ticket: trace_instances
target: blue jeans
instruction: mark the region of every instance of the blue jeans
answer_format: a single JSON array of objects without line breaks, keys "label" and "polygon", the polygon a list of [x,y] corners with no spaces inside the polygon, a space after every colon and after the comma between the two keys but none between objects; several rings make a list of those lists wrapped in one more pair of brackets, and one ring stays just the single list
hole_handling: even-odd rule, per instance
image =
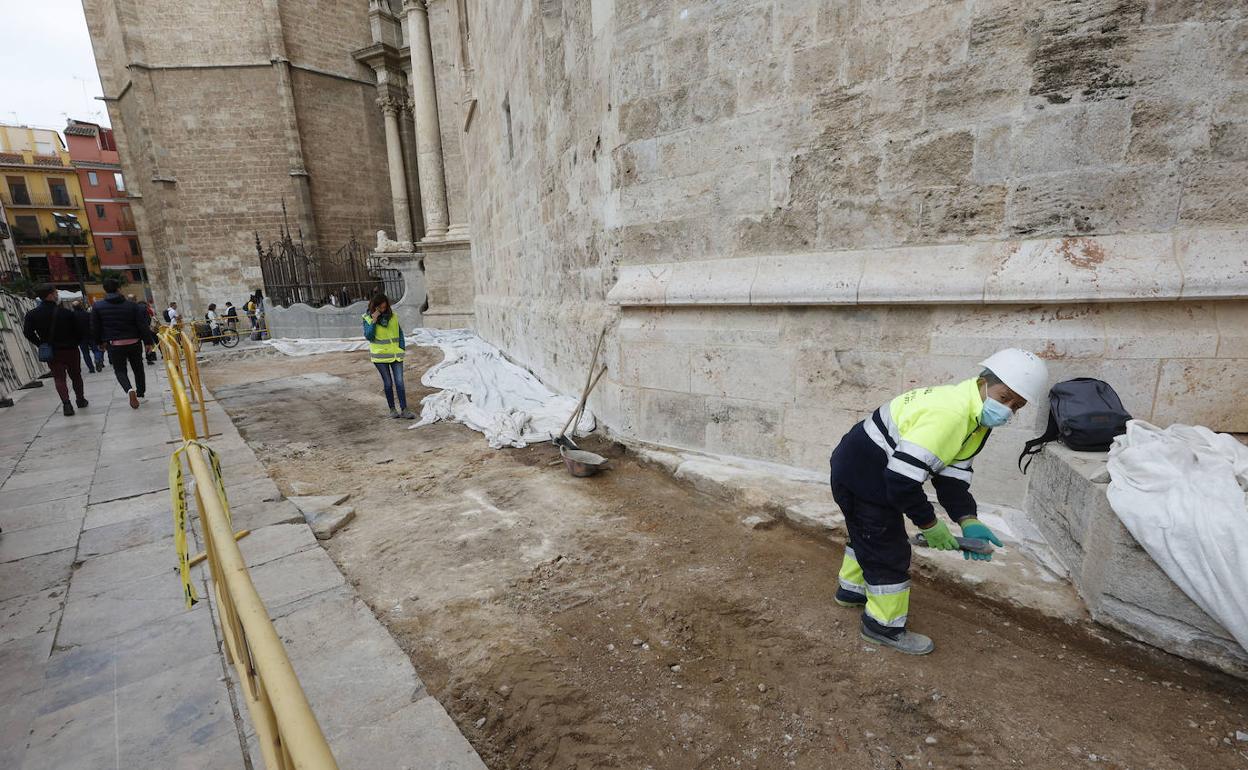
[{"label": "blue jeans", "polygon": [[78,345],[80,351],[89,371],[94,373],[98,366],[102,365],[102,354],[97,358],[94,354],[94,345],[88,342],[83,342]]},{"label": "blue jeans", "polygon": [[383,381],[383,391],[390,409],[395,409],[396,392],[400,411],[407,408],[402,360],[388,363],[374,363]]}]

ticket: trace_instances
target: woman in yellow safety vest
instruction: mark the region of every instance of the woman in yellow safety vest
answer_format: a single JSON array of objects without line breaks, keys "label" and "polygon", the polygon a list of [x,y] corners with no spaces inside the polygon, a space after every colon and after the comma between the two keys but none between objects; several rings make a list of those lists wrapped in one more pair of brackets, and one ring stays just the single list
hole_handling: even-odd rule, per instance
[{"label": "woman in yellow safety vest", "polygon": [[[367,311],[362,317],[364,337],[369,340],[371,359],[382,377],[384,393],[389,407],[389,414],[393,418],[415,419],[415,415],[407,408],[403,369],[405,345],[404,334],[399,321],[393,311],[385,294],[377,293],[370,302]],[[396,394],[398,407],[396,410]]]}]

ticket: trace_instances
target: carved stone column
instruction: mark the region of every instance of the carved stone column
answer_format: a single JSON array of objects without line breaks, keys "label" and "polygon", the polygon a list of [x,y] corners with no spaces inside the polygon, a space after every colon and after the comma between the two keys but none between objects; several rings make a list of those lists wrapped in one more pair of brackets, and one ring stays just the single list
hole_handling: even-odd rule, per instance
[{"label": "carved stone column", "polygon": [[406,0],[404,5],[408,44],[413,68],[412,91],[417,138],[417,167],[422,205],[425,221],[425,240],[445,240],[449,226],[440,127],[432,52],[429,33],[428,10],[425,0]]},{"label": "carved stone column", "polygon": [[377,103],[383,112],[388,166],[395,223],[396,241],[410,245],[412,240],[411,222],[399,122],[400,112],[406,107],[402,100],[387,95],[378,98]]}]

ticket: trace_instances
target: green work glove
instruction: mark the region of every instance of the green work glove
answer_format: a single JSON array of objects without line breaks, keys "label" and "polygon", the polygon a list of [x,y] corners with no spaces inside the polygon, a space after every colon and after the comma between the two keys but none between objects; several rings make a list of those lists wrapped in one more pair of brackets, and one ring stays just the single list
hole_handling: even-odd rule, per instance
[{"label": "green work glove", "polygon": [[[959,523],[964,537],[981,539],[990,542],[998,547],[1003,547],[1003,543],[989,528],[974,517],[963,518]],[[985,560],[991,560],[992,555],[988,553],[980,553],[963,550],[964,559]]]},{"label": "green work glove", "polygon": [[931,527],[921,530],[929,546],[939,550],[958,550],[959,547],[956,540],[944,522],[938,519]]}]

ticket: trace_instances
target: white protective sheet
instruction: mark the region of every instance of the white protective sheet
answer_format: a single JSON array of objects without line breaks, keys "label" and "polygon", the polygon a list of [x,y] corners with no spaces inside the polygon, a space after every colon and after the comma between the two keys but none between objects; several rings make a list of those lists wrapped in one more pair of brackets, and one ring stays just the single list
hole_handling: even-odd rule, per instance
[{"label": "white protective sheet", "polygon": [[[523,447],[530,443],[545,441],[558,434],[573,412],[579,399],[560,395],[546,387],[531,373],[507,360],[500,351],[469,330],[442,330],[419,328],[405,336],[406,344],[439,347],[446,357],[420,378],[423,385],[442,389],[422,399],[420,420],[411,427],[416,428],[443,420],[458,422],[484,434],[492,449],[506,446]],[[368,349],[368,341],[362,339],[273,339],[266,343],[287,355],[298,356]],[[587,408],[578,423],[569,433],[583,436],[595,428],[595,418]]]},{"label": "white protective sheet", "polygon": [[1111,481],[1108,491],[1109,502],[1125,526],[1171,579],[1205,612],[1219,622],[1245,649],[1248,645],[1248,448],[1232,437],[1198,426],[1174,425],[1164,430],[1140,420],[1132,420],[1110,449],[1108,465]]}]

